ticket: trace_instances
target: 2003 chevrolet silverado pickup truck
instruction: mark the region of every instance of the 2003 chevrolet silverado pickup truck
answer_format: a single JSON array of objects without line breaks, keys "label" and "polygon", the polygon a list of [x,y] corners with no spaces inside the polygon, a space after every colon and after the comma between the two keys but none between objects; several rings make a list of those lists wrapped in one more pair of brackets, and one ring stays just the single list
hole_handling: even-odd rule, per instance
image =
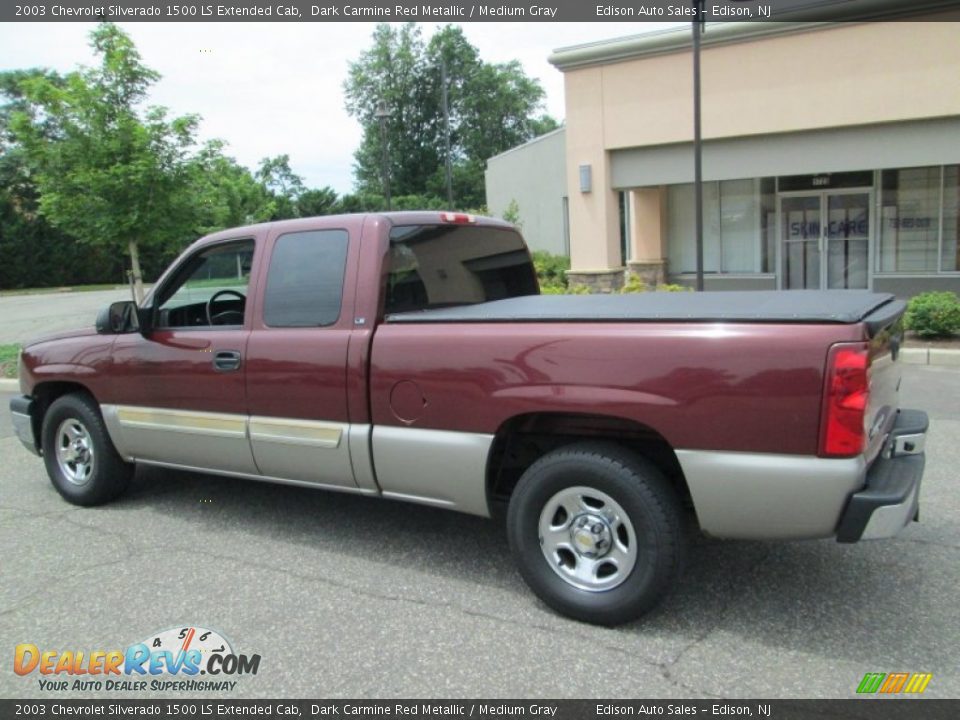
[{"label": "2003 chevrolet silverado pickup truck", "polygon": [[859,292],[652,293],[628,296],[541,296],[527,247],[507,223],[457,213],[374,214],[291,220],[218,232],[196,242],[161,277],[140,307],[124,301],[104,310],[93,328],[27,344],[21,356],[21,395],[10,402],[15,426],[26,448],[42,456],[55,489],[69,502],[88,506],[111,501],[125,489],[138,463],[412,501],[488,517],[505,509],[509,543],[524,579],[542,600],[563,614],[611,625],[638,617],[660,599],[678,576],[690,510],[703,533],[722,538],[787,539],[835,537],[842,542],[892,536],[917,517],[927,417],[898,407],[902,302],[888,295]]}]

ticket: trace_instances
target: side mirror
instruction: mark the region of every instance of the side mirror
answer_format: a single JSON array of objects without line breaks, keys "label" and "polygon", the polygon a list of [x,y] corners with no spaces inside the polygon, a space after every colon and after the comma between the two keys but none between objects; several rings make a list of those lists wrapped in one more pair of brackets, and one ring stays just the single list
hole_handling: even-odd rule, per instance
[{"label": "side mirror", "polygon": [[120,334],[137,331],[140,327],[138,319],[137,307],[133,301],[117,301],[100,311],[96,320],[96,329],[99,334]]},{"label": "side mirror", "polygon": [[148,336],[153,329],[154,310],[152,306],[142,307],[143,308],[134,306],[134,316],[136,324],[133,329],[139,331],[142,336]]}]

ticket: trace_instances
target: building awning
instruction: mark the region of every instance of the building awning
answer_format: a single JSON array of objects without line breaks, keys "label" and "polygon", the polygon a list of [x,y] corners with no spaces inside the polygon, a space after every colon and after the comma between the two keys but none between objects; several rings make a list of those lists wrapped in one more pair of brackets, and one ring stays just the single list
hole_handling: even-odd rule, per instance
[{"label": "building awning", "polygon": [[[919,166],[960,163],[960,116],[927,120],[818,130],[814,131],[710,140],[703,144],[703,176],[705,181]],[[639,187],[693,182],[693,146],[691,142],[667,145],[611,150],[612,187],[619,190]]]}]

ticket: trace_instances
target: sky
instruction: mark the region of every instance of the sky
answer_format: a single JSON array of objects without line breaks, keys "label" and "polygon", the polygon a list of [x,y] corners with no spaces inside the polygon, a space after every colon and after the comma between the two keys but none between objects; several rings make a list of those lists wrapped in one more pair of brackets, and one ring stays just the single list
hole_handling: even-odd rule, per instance
[{"label": "sky", "polygon": [[[329,186],[341,194],[352,190],[352,156],[361,139],[360,126],[345,112],[342,90],[349,63],[370,46],[374,24],[362,23],[120,23],[139,49],[145,63],[163,76],[153,89],[149,104],[167,106],[173,114],[198,113],[201,117],[200,140],[218,138],[228,142],[227,153],[252,169],[263,157],[289,154],[293,170],[304,178],[308,187]],[[665,29],[668,23],[482,23],[464,23],[465,34],[486,62],[520,61],[528,75],[539,79],[546,92],[545,112],[562,121],[564,115],[563,76],[546,58],[557,48]],[[0,70],[43,66],[63,72],[95,62],[87,42],[93,23],[0,23]],[[429,38],[439,24],[422,22],[424,37]]]}]

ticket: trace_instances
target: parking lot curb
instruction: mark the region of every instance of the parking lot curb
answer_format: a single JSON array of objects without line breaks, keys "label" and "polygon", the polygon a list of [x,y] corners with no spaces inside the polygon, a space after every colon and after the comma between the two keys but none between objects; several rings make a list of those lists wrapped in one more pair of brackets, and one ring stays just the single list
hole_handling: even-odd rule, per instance
[{"label": "parking lot curb", "polygon": [[960,350],[945,349],[929,348],[929,364],[934,365],[943,365],[956,366],[960,367]]},{"label": "parking lot curb", "polygon": [[939,348],[902,348],[901,353],[903,362],[909,364],[927,365],[960,367],[960,350]]},{"label": "parking lot curb", "polygon": [[19,390],[19,381],[15,379],[0,379],[0,392],[14,392]]}]

